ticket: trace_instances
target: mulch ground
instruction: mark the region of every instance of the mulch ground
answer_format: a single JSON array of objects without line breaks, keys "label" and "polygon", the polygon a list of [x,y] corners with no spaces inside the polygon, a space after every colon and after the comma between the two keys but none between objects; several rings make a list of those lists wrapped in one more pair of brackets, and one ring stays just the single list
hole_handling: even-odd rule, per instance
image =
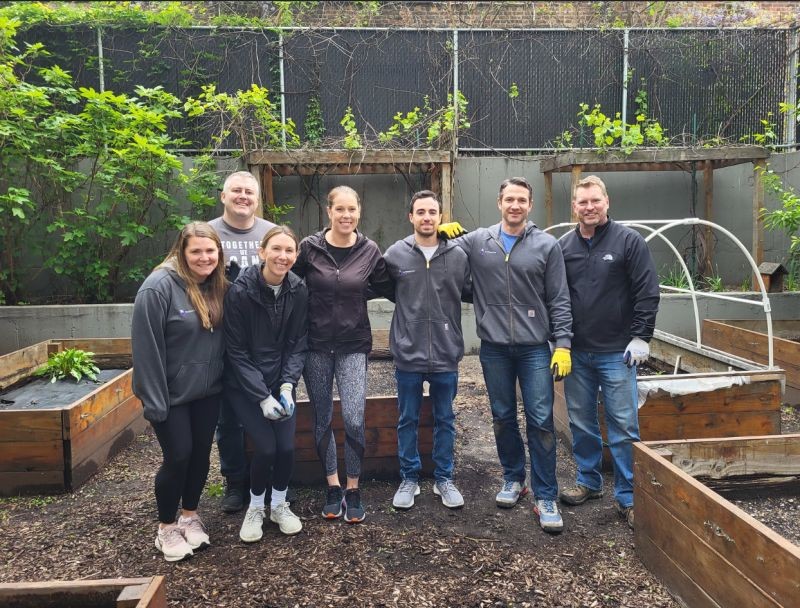
[{"label": "mulch ground", "polygon": [[[634,549],[633,536],[614,508],[610,477],[606,478],[605,497],[574,508],[563,508],[565,532],[549,536],[537,526],[529,497],[509,511],[496,508],[493,500],[501,479],[478,357],[467,357],[461,367],[460,392],[456,402],[458,432],[456,482],[467,500],[464,509],[448,511],[432,493],[431,480],[424,480],[415,508],[403,513],[390,507],[396,482],[362,480],[363,496],[367,509],[367,521],[358,525],[324,521],[318,515],[323,495],[322,487],[300,488],[293,509],[303,519],[304,530],[295,537],[283,537],[274,524],[266,523],[263,541],[245,546],[237,537],[243,514],[221,514],[218,497],[203,496],[201,510],[214,546],[181,563],[167,564],[152,545],[157,523],[152,487],[161,452],[151,432],[146,433],[78,491],[64,496],[3,499],[0,505],[0,582],[166,575],[169,604],[176,606],[523,606],[584,608],[593,607],[676,607],[680,606],[639,560]],[[370,394],[384,393],[394,385],[390,363],[370,364]],[[558,481],[565,486],[575,478],[572,456],[559,444]],[[215,449],[209,483],[220,483]]]}]

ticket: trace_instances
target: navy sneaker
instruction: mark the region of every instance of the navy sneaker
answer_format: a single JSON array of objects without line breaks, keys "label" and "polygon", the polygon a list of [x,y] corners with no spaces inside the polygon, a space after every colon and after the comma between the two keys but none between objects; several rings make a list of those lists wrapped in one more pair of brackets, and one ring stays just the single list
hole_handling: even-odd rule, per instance
[{"label": "navy sneaker", "polygon": [[325,503],[322,512],[322,516],[327,519],[336,519],[342,516],[342,512],[343,494],[341,486],[328,486]]},{"label": "navy sneaker", "polygon": [[359,489],[347,489],[344,499],[344,508],[345,506],[344,519],[346,523],[358,523],[364,521],[365,517],[365,511],[361,503],[360,493]]}]

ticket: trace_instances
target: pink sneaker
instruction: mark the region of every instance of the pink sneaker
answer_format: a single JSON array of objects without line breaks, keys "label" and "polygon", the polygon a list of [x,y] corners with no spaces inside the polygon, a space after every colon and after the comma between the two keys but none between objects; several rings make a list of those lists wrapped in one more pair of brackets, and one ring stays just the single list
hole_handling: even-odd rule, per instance
[{"label": "pink sneaker", "polygon": [[155,542],[156,548],[162,552],[166,561],[171,562],[183,560],[193,555],[192,547],[188,544],[181,531],[177,526],[173,525],[165,528],[159,528]]}]

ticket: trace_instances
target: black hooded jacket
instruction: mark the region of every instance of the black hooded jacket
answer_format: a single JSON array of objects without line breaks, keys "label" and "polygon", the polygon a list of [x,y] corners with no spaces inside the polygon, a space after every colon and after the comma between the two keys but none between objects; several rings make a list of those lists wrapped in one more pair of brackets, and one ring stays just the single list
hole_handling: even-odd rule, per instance
[{"label": "black hooded jacket", "polygon": [[270,394],[277,397],[280,385],[287,382],[296,385],[302,373],[307,352],[307,314],[308,298],[306,286],[300,278],[290,272],[285,277],[278,298],[263,278],[261,266],[250,266],[243,269],[227,293],[224,302],[224,325],[226,344],[226,354],[224,384],[241,392],[251,401],[260,402]]}]

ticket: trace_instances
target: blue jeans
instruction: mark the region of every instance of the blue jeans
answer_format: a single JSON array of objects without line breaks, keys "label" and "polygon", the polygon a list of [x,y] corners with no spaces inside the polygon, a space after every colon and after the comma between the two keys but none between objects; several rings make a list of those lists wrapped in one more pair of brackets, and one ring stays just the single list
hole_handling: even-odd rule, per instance
[{"label": "blue jeans", "polygon": [[233,409],[227,401],[223,392],[215,436],[218,446],[221,472],[222,476],[231,481],[244,482],[249,478],[247,457],[245,453],[244,430]]},{"label": "blue jeans", "polygon": [[536,499],[555,500],[558,494],[556,475],[556,443],[553,418],[553,380],[549,367],[551,355],[548,344],[530,346],[520,345],[503,345],[481,341],[480,359],[491,406],[497,450],[505,480],[523,483],[525,479],[525,450],[517,419],[517,406],[516,385],[519,380],[525,414],[527,439],[531,462],[531,483]]},{"label": "blue jeans", "polygon": [[453,479],[453,454],[456,431],[452,404],[457,392],[458,372],[419,373],[402,371],[395,369],[397,383],[399,418],[397,431],[401,478],[405,480],[418,481],[421,468],[421,461],[418,449],[418,425],[423,393],[423,382],[428,381],[433,410],[434,425],[432,458],[435,466],[434,476],[437,481]]},{"label": "blue jeans", "polygon": [[573,441],[573,453],[577,466],[577,483],[592,490],[601,490],[603,481],[601,471],[603,447],[598,420],[598,388],[601,392],[604,406],[609,448],[614,469],[614,496],[621,506],[626,507],[633,505],[633,459],[632,444],[639,439],[636,368],[624,365],[622,352],[604,353],[571,350],[572,373],[564,379],[564,387]]}]

